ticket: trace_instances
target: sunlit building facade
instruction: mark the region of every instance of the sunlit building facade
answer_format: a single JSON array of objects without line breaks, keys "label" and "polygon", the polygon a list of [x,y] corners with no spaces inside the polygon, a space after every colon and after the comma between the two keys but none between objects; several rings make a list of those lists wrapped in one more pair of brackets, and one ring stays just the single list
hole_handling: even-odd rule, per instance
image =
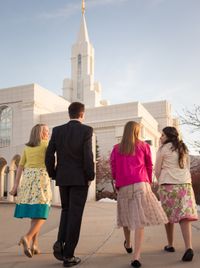
[{"label": "sunlit building facade", "polygon": [[[94,48],[90,42],[83,9],[80,28],[76,42],[72,47],[71,62],[71,78],[64,78],[63,83],[63,96],[59,96],[44,88],[37,84],[33,84],[0,89],[0,201],[14,201],[13,197],[8,194],[14,183],[16,171],[24,145],[28,141],[31,128],[38,123],[45,123],[49,126],[51,130],[54,126],[66,123],[69,119],[67,113],[67,109],[70,103],[74,101],[79,101],[84,103],[86,107],[86,114],[85,123],[93,127],[95,135],[94,142],[94,155],[96,142],[98,145],[100,157],[108,157],[111,150],[114,144],[120,141],[125,123],[131,120],[139,122],[142,125],[141,138],[151,144],[153,159],[159,143],[160,132],[162,128],[168,125],[178,126],[178,121],[172,117],[171,106],[166,100],[162,101],[143,103],[134,100],[127,103],[112,105],[107,101],[101,99],[101,87],[100,83],[94,80]],[[59,203],[59,196],[57,188],[52,181],[53,197],[53,203]],[[95,199],[95,181],[90,188],[89,199]]]}]

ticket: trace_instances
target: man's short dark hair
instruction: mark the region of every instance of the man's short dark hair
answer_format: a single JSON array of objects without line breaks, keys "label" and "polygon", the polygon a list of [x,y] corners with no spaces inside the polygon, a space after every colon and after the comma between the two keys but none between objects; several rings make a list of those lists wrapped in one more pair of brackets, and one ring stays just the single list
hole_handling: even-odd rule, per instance
[{"label": "man's short dark hair", "polygon": [[76,119],[80,117],[81,113],[83,113],[85,111],[85,107],[84,104],[83,104],[79,102],[74,102],[70,104],[68,108],[68,111],[70,119]]}]

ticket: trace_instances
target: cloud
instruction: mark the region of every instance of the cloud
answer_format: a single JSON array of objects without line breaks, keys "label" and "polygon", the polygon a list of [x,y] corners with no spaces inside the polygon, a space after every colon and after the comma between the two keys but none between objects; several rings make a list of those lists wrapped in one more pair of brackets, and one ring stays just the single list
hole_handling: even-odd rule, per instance
[{"label": "cloud", "polygon": [[94,5],[94,7],[102,5],[101,6],[103,5],[122,4],[125,2],[129,1],[131,0],[89,0],[91,1],[87,1],[88,5],[87,3],[88,7],[93,7]]},{"label": "cloud", "polygon": [[[53,19],[65,17],[66,18],[71,16],[76,13],[76,12],[81,10],[81,2],[79,3],[75,2],[77,3],[72,3],[68,4],[64,7],[56,10],[52,12],[48,12],[42,13],[39,15],[39,18],[44,19]],[[88,0],[86,3],[86,10],[92,8],[94,8],[100,6],[116,5],[117,4],[119,5],[129,1],[131,0]]]},{"label": "cloud", "polygon": [[39,15],[39,18],[44,19],[55,19],[61,17],[65,17],[65,18],[69,17],[75,13],[79,10],[81,9],[81,8],[80,4],[74,3],[72,4],[68,4],[64,7],[56,10],[52,12],[48,12],[42,13]]},{"label": "cloud", "polygon": [[129,63],[128,66],[125,67],[123,71],[119,68],[120,71],[116,77],[116,79],[115,83],[118,88],[130,89],[130,88],[132,89],[137,85],[138,81],[139,73],[138,66],[134,65]]},{"label": "cloud", "polygon": [[103,86],[103,92],[104,98],[108,99],[109,100],[113,103],[118,103],[129,102],[134,100],[138,100],[136,90],[140,83],[142,63],[140,62],[130,62],[127,64],[120,64],[120,62],[116,62],[114,63],[115,67],[113,68],[111,73],[107,74],[106,79],[104,79]]}]

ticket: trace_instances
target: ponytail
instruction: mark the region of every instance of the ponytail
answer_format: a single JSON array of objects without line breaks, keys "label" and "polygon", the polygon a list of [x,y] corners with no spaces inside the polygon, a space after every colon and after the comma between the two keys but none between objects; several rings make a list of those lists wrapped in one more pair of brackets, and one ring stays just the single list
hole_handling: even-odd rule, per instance
[{"label": "ponytail", "polygon": [[186,157],[188,153],[189,152],[187,147],[184,142],[180,139],[179,140],[179,135],[177,129],[174,127],[166,127],[162,130],[165,135],[166,135],[167,139],[164,143],[163,145],[168,143],[172,143],[172,151],[177,151],[178,153],[178,160],[179,166],[182,170],[185,166],[186,160]]}]

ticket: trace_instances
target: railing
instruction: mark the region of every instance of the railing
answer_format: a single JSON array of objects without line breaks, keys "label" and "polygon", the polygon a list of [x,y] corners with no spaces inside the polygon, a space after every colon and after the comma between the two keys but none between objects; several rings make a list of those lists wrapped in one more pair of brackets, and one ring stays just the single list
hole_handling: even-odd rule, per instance
[{"label": "railing", "polygon": [[10,139],[6,138],[0,138],[0,148],[6,147],[10,146]]}]

